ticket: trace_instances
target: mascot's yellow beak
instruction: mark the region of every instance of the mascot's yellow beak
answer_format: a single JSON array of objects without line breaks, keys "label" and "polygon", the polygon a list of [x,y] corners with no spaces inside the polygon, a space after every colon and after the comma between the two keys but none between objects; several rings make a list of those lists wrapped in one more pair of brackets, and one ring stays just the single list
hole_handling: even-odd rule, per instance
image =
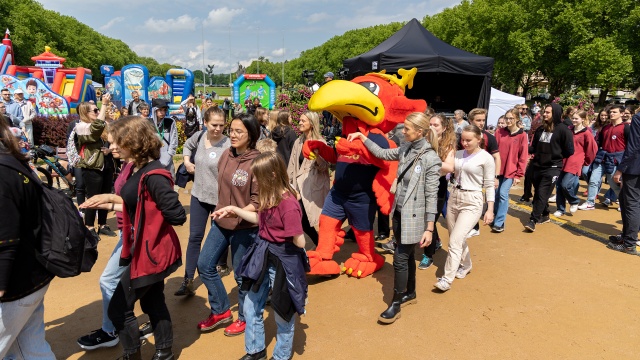
[{"label": "mascot's yellow beak", "polygon": [[325,110],[330,112],[340,120],[348,116],[356,118],[369,125],[375,126],[384,120],[385,116],[385,110],[382,101],[373,93],[363,86],[353,82],[341,80],[333,80],[320,87],[320,89],[312,95],[308,104],[308,108],[312,111],[321,111]]}]

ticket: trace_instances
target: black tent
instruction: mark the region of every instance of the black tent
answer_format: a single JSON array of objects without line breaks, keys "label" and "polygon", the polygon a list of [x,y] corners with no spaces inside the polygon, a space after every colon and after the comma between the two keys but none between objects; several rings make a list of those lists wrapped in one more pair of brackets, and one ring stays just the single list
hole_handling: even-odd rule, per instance
[{"label": "black tent", "polygon": [[401,68],[409,69],[414,67],[418,69],[413,89],[407,90],[406,95],[410,98],[426,100],[429,105],[440,112],[452,112],[457,109],[468,111],[475,107],[488,108],[491,89],[491,80],[494,63],[493,58],[476,55],[456,48],[439,39],[426,29],[414,18],[401,29],[379,45],[368,52],[343,62],[344,67],[349,69],[349,76],[354,77],[371,72],[385,70],[389,73],[396,73]]}]

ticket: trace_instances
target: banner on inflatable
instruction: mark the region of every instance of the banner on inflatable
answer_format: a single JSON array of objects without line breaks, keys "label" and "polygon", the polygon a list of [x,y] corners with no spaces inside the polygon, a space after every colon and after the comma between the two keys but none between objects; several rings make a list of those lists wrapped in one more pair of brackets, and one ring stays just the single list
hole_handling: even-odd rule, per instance
[{"label": "banner on inflatable", "polygon": [[70,111],[68,102],[64,97],[54,92],[45,84],[41,80],[34,78],[27,78],[20,80],[16,77],[6,74],[0,76],[2,82],[2,86],[10,91],[12,99],[15,90],[22,89],[25,99],[32,103],[39,115],[47,116],[68,115]]},{"label": "banner on inflatable", "polygon": [[276,85],[266,74],[242,74],[233,84],[233,94],[234,102],[242,104],[244,110],[246,110],[247,99],[250,103],[256,98],[258,99],[262,107],[269,109],[273,109],[276,99]]}]

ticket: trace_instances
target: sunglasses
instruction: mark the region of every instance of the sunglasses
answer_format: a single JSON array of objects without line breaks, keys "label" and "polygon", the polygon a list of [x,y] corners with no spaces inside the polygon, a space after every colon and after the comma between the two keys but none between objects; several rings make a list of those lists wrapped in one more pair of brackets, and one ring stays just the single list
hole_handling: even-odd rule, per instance
[{"label": "sunglasses", "polygon": [[525,110],[525,111],[529,109],[530,108],[521,108],[521,110]]},{"label": "sunglasses", "polygon": [[100,110],[97,108],[96,108],[92,110],[95,114],[98,114]]}]

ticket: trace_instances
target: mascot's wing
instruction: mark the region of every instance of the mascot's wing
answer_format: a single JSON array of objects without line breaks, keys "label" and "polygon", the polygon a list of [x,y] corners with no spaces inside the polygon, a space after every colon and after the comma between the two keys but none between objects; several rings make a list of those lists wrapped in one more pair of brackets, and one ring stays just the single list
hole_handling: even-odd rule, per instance
[{"label": "mascot's wing", "polygon": [[[386,166],[380,167],[380,169],[376,175],[372,184],[372,188],[377,200],[381,212],[386,215],[390,214],[391,207],[393,203],[395,195],[389,191],[393,182],[397,175],[398,163],[397,161],[384,161]],[[390,148],[395,148],[396,146],[394,142],[390,141]]]}]

